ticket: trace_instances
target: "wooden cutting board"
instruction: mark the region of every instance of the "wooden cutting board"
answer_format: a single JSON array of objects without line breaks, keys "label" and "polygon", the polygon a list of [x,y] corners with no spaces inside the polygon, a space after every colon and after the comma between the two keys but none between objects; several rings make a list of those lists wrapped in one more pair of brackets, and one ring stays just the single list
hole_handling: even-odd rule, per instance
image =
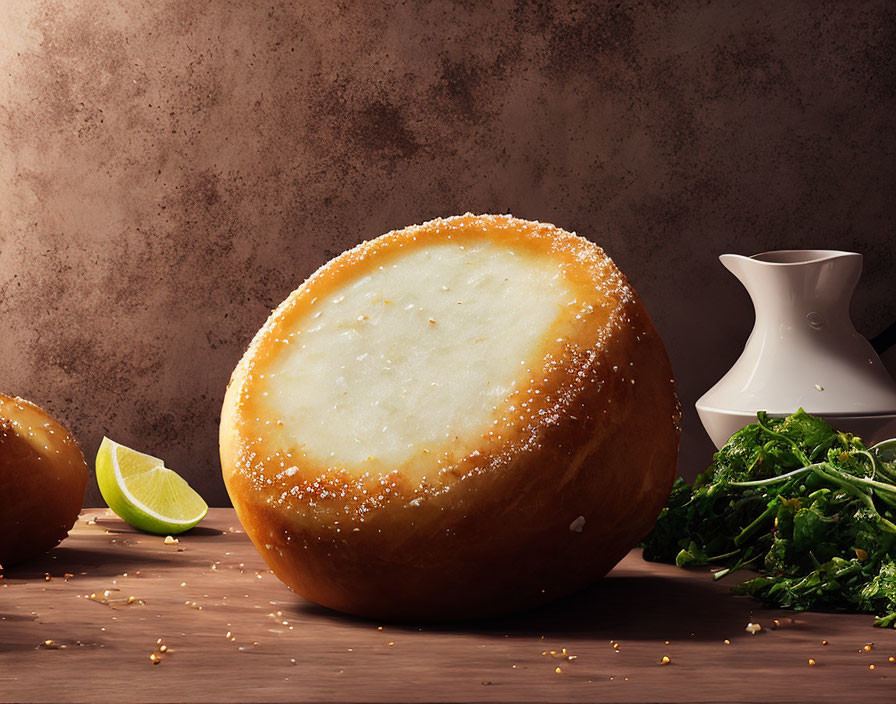
[{"label": "wooden cutting board", "polygon": [[[801,701],[896,701],[896,632],[872,628],[872,617],[765,610],[754,600],[729,594],[730,580],[714,584],[708,573],[646,563],[634,550],[610,575],[588,591],[549,607],[496,621],[439,626],[377,623],[336,614],[296,597],[267,570],[230,509],[212,509],[202,525],[169,545],[160,537],[137,533],[103,509],[85,511],[67,541],[44,557],[6,571],[0,585],[0,700],[28,702],[358,702]],[[763,630],[753,636],[744,629],[749,621],[761,623]],[[168,650],[160,654],[159,638]]]}]

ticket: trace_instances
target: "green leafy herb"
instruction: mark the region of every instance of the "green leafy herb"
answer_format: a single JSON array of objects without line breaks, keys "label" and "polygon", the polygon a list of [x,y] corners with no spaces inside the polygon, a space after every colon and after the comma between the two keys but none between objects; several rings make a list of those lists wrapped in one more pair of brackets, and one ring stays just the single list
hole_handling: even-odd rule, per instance
[{"label": "green leafy herb", "polygon": [[761,575],[734,587],[736,593],[753,595],[771,606],[800,610],[829,610],[872,613],[878,616],[875,626],[896,626],[896,441],[888,441],[869,449],[854,435],[835,431],[823,420],[801,410],[790,417],[775,419],[760,411],[757,422],[735,433],[715,456],[712,465],[689,486],[679,477],[651,533],[643,542],[645,559],[673,563],[681,567],[712,565],[720,567],[713,575],[717,579],[745,566]]}]

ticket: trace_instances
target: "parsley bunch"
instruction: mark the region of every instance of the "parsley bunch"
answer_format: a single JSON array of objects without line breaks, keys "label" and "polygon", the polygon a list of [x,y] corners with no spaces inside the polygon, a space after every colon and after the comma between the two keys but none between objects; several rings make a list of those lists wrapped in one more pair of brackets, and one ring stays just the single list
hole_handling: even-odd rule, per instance
[{"label": "parsley bunch", "polygon": [[770,606],[800,610],[832,610],[876,614],[875,626],[896,626],[896,440],[868,448],[855,436],[833,430],[825,421],[801,411],[777,420],[760,411],[757,422],[735,433],[714,457],[713,464],[690,486],[679,477],[651,533],[643,542],[645,560],[673,562],[680,567],[717,565],[716,580],[744,566],[760,572],[760,576],[735,586],[734,592],[753,595]]}]

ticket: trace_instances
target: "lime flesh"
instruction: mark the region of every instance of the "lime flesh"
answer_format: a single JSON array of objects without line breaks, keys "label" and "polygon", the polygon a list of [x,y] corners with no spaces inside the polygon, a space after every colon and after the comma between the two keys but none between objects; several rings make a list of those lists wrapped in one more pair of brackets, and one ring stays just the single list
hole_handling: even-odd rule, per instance
[{"label": "lime flesh", "polygon": [[97,454],[96,463],[96,474],[99,487],[103,497],[112,511],[132,526],[143,531],[164,535],[181,533],[197,525],[207,513],[208,506],[198,493],[193,490],[186,481],[175,472],[165,467],[162,460],[133,450],[104,437]]}]

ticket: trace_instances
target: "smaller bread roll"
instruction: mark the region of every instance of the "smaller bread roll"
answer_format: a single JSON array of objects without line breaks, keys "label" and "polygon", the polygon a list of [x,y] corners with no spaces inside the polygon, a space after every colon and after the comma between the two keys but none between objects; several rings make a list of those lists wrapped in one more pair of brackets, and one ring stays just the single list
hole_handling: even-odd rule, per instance
[{"label": "smaller bread roll", "polygon": [[389,233],[335,257],[301,285],[269,318],[234,371],[224,404],[220,429],[221,458],[226,486],[245,530],[275,574],[301,596],[333,609],[380,619],[451,620],[496,615],[531,606],[574,592],[603,575],[651,528],[676,474],[679,411],[666,351],[635,292],[607,255],[595,244],[550,225],[502,216],[467,214]]},{"label": "smaller bread roll", "polygon": [[7,567],[40,554],[54,547],[67,536],[81,510],[88,477],[88,470],[82,451],[68,430],[30,401],[0,394],[0,564]]}]

